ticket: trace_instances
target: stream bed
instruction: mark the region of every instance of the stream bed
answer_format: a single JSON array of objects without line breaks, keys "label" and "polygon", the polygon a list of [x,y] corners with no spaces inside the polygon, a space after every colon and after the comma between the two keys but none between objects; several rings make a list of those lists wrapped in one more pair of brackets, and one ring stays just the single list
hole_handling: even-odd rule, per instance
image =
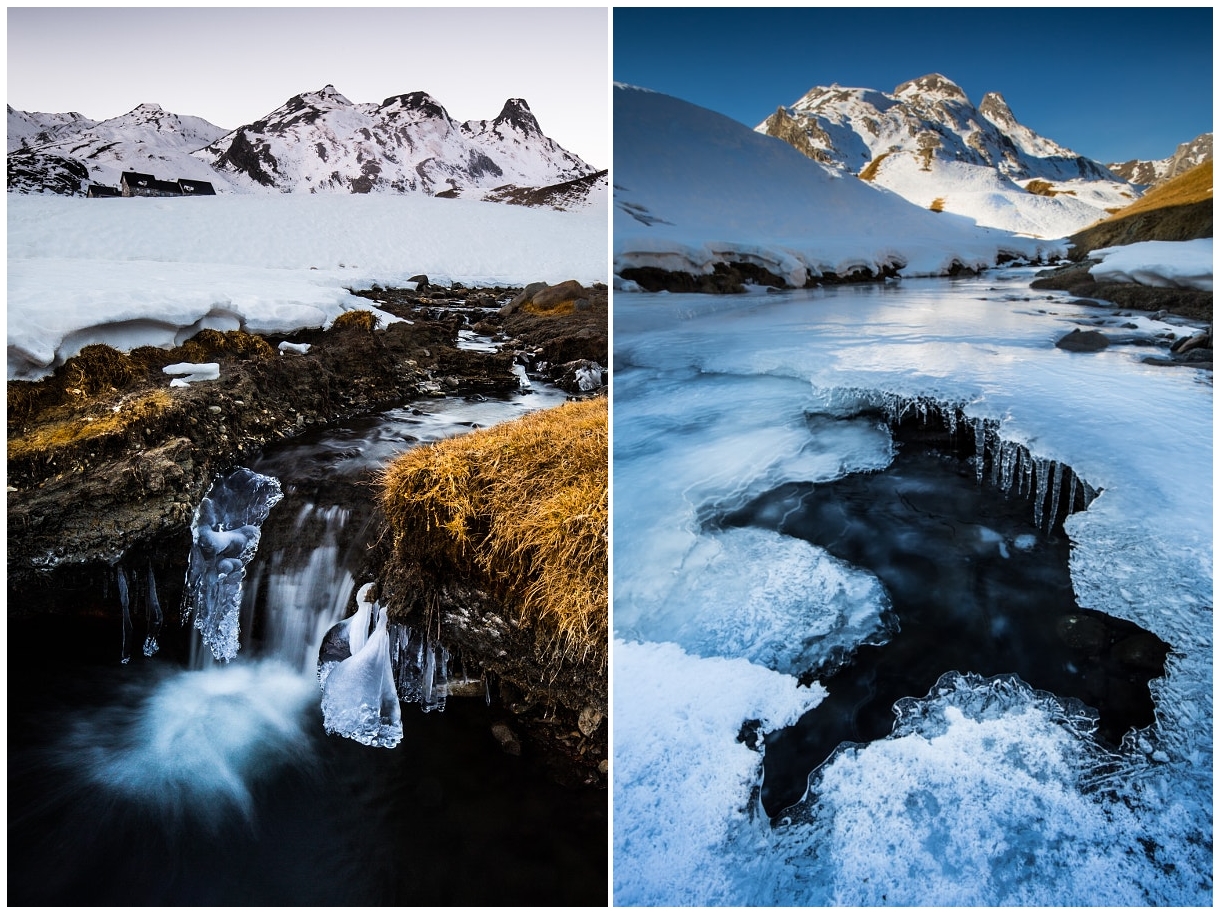
[{"label": "stream bed", "polygon": [[[22,667],[9,684],[9,903],[21,905],[241,905],[603,904],[606,892],[607,809],[605,792],[562,787],[546,776],[538,759],[504,753],[491,731],[509,717],[483,683],[427,712],[418,704],[402,705],[402,742],[394,749],[371,748],[324,731],[317,674],[318,647],[327,629],[347,613],[353,591],[366,582],[366,552],[377,530],[371,522],[372,473],[407,448],[507,420],[564,401],[563,392],[536,383],[532,390],[501,399],[451,397],[425,401],[305,435],[267,450],[249,468],[279,480],[285,497],[271,509],[246,577],[241,610],[241,653],[228,665],[213,661],[178,615],[173,593],[165,593],[159,651],[148,655],[138,649],[155,628],[143,566],[129,567],[132,631],[125,635],[111,618],[38,617],[9,621],[9,643],[44,646],[46,661]],[[80,600],[114,604],[116,589],[82,596]],[[456,661],[449,677],[464,678]]]}]

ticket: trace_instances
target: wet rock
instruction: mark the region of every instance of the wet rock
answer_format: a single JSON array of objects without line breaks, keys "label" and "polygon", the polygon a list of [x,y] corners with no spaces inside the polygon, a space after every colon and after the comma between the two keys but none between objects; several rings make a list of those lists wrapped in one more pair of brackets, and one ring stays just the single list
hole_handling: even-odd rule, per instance
[{"label": "wet rock", "polygon": [[1090,330],[1086,331],[1077,328],[1058,340],[1055,345],[1058,348],[1074,352],[1094,352],[1104,350],[1109,344],[1109,340],[1102,332]]}]

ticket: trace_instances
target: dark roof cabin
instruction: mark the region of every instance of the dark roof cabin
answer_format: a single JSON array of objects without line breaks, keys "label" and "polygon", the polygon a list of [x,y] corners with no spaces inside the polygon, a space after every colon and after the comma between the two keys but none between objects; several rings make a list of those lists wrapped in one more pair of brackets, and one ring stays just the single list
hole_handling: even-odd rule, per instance
[{"label": "dark roof cabin", "polygon": [[186,179],[180,179],[177,183],[180,189],[181,194],[185,196],[204,195],[215,195],[215,191],[213,186],[210,182]]},{"label": "dark roof cabin", "polygon": [[102,185],[90,184],[85,195],[89,198],[118,197],[123,197],[123,192],[119,188]]},{"label": "dark roof cabin", "polygon": [[121,177],[122,195],[126,197],[139,196],[159,197],[170,196],[181,196],[182,192],[176,182],[158,180],[152,175],[134,172],[123,172]]}]

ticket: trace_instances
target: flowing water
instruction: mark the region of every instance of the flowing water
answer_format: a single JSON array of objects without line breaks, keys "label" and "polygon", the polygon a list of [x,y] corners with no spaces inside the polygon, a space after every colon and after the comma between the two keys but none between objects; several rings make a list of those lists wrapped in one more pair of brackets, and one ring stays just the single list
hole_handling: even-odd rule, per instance
[{"label": "flowing water", "polygon": [[[1141,358],[1192,327],[1029,291],[1027,270],[985,276],[714,298],[689,295],[619,295],[615,301],[614,544],[614,898],[618,904],[1209,904],[1211,897],[1211,374],[1145,365]],[[1103,353],[1067,353],[1053,344],[1075,327],[1101,329],[1117,342]]]},{"label": "flowing water", "polygon": [[[121,567],[109,592],[81,594],[81,600],[111,605],[124,598],[123,627],[107,620],[45,618],[9,624],[9,643],[38,649],[43,658],[9,684],[9,902],[15,904],[121,905],[324,904],[601,904],[606,896],[606,802],[604,793],[563,788],[547,778],[536,760],[503,754],[489,731],[505,717],[489,689],[468,700],[424,695],[402,707],[402,741],[393,749],[374,748],[325,732],[319,704],[318,649],[327,630],[347,613],[354,591],[367,580],[365,553],[375,533],[370,475],[405,449],[561,403],[565,394],[537,384],[533,391],[502,399],[449,398],[427,401],[309,434],[269,449],[249,469],[279,481],[284,499],[270,508],[241,595],[237,659],[223,665],[178,618],[175,588],[157,596],[143,566]],[[159,629],[154,604],[165,607]],[[448,678],[462,678],[456,661]],[[149,655],[131,647],[148,642]]]}]

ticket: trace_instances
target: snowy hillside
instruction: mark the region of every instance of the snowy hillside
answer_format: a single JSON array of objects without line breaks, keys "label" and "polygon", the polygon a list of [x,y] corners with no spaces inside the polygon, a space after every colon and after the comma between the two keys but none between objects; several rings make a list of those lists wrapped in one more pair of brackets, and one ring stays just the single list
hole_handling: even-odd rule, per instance
[{"label": "snowy hillside", "polygon": [[1122,163],[1116,163],[1109,166],[1112,172],[1135,184],[1144,185],[1157,184],[1179,175],[1213,157],[1213,133],[1205,133],[1191,141],[1179,145],[1172,156],[1158,160],[1132,160]]},{"label": "snowy hillside", "polygon": [[97,123],[75,112],[55,114],[18,111],[9,106],[8,113],[7,135],[8,139],[7,151],[12,152],[23,147],[31,147],[53,142],[58,136],[87,130]]},{"label": "snowy hillside", "polygon": [[[211,182],[219,193],[413,193],[480,198],[494,188],[506,196],[515,189],[554,186],[594,174],[597,170],[546,137],[524,99],[509,99],[495,119],[456,122],[434,98],[421,91],[392,97],[379,104],[354,104],[329,85],[318,91],[298,95],[256,122],[229,131],[198,118],[173,114],[147,103],[124,115],[99,123],[73,115],[30,114],[9,109],[10,150],[21,149],[19,175],[10,167],[9,191],[83,194],[87,182],[117,187],[122,171],[138,171],[166,181],[186,178]],[[80,171],[72,163],[88,169],[88,179],[78,186],[63,177]]]},{"label": "snowy hillside", "polygon": [[214,179],[211,169],[190,154],[225,134],[226,130],[197,117],[177,115],[166,111],[158,105],[146,103],[121,116],[96,123],[85,120],[66,124],[55,133],[31,146],[31,151],[39,156],[56,155],[74,159],[86,165],[91,183],[118,186],[122,171],[141,172],[165,179],[187,178],[208,181]]},{"label": "snowy hillside", "polygon": [[325,326],[344,310],[368,305],[348,290],[402,284],[420,272],[436,283],[460,281],[470,285],[515,285],[576,279],[585,284],[607,281],[605,191],[600,204],[571,213],[462,200],[404,199],[388,195],[229,195],[175,199],[89,200],[59,196],[10,194],[8,198],[8,378],[37,379],[89,343],[104,342],[124,350],[141,345],[173,346],[205,327],[267,333]]},{"label": "snowy hillside", "polygon": [[861,88],[815,87],[790,107],[781,107],[756,130],[783,139],[810,157],[891,190],[921,206],[966,216],[985,226],[1047,238],[1063,237],[1107,215],[1105,210],[1130,204],[1137,192],[1098,163],[1079,155],[1021,125],[999,92],[988,93],[976,109],[959,86],[937,73],[901,84],[890,93]]},{"label": "snowy hillside", "polygon": [[614,96],[615,138],[614,270],[648,266],[700,275],[711,273],[716,263],[744,262],[763,266],[796,287],[827,272],[843,276],[864,268],[876,274],[897,269],[903,276],[943,274],[957,264],[974,269],[994,265],[1001,254],[1029,258],[1062,253],[1062,247],[978,227],[965,218],[929,210],[832,167],[813,162],[784,143],[750,130],[727,117],[674,98],[635,87],[616,85]]}]

